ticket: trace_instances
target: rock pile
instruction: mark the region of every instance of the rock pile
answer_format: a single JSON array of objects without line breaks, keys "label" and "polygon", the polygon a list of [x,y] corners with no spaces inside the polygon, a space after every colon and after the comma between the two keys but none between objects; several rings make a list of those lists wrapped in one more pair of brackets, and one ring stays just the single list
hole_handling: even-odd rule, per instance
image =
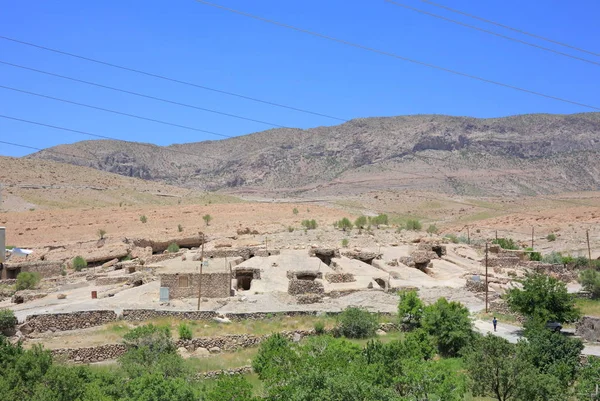
[{"label": "rock pile", "polygon": [[326,273],[325,278],[329,283],[342,283],[355,282],[356,280],[355,276],[353,274],[349,273]]},{"label": "rock pile", "polygon": [[323,295],[321,294],[305,294],[301,295],[298,295],[296,298],[297,303],[300,304],[308,304],[321,303],[323,300]]},{"label": "rock pile", "polygon": [[372,264],[373,260],[381,258],[381,254],[380,254],[373,252],[364,251],[358,250],[352,250],[354,251],[349,251],[342,254],[350,259],[354,259],[359,260],[367,264]]},{"label": "rock pile", "polygon": [[314,294],[324,294],[324,287],[323,283],[319,280],[305,280],[293,279],[289,281],[288,290],[289,295]]},{"label": "rock pile", "polygon": [[588,316],[584,316],[576,325],[576,335],[577,335],[588,341],[600,341],[600,318]]}]

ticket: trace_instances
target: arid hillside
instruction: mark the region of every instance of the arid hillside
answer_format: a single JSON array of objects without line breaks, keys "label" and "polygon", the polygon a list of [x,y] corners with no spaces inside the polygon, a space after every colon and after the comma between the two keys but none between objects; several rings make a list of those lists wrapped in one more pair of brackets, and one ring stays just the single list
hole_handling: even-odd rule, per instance
[{"label": "arid hillside", "polygon": [[554,115],[540,114],[487,119],[428,115],[357,119],[337,126],[308,129],[275,129],[226,140],[210,141],[161,147],[148,144],[103,140],[81,142],[71,145],[63,145],[33,154],[28,157],[48,159],[92,167],[100,170],[203,190],[225,190],[229,192],[267,194],[271,196],[293,196],[318,193],[328,195],[337,195],[386,188],[431,190],[462,195],[528,195],[600,189],[600,112],[569,115]]}]

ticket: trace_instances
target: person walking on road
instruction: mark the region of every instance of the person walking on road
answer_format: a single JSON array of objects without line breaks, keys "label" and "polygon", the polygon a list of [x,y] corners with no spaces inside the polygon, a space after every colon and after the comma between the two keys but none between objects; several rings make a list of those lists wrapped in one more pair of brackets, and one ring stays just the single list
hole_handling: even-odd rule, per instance
[{"label": "person walking on road", "polygon": [[497,320],[495,316],[493,318],[492,324],[493,322],[494,332],[496,332],[497,326]]}]

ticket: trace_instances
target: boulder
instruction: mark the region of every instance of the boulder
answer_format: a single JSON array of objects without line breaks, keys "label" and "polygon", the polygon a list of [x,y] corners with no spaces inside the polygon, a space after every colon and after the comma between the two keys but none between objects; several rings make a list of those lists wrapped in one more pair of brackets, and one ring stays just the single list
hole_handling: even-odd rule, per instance
[{"label": "boulder", "polygon": [[197,348],[191,355],[191,356],[199,358],[207,357],[210,355],[210,351],[208,349],[200,347],[201,348]]},{"label": "boulder", "polygon": [[111,260],[107,262],[106,262],[100,267],[105,268],[106,268],[114,266],[115,264],[119,262],[119,259],[115,258]]},{"label": "boulder", "polygon": [[57,299],[66,299],[67,297],[67,295],[63,293],[57,295]]},{"label": "boulder", "polygon": [[211,347],[209,350],[210,353],[213,354],[219,353],[221,352],[221,348],[214,346],[216,347]]}]

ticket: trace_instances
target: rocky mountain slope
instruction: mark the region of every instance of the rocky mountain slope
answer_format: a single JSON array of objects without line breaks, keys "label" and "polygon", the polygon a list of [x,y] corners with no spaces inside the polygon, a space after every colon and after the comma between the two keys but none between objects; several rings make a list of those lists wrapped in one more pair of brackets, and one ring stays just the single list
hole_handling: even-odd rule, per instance
[{"label": "rocky mountain slope", "polygon": [[275,129],[230,139],[173,145],[164,147],[147,144],[105,140],[85,141],[70,145],[62,145],[29,156],[91,167],[127,176],[144,178],[192,188],[250,193],[304,194],[308,191],[335,194],[367,189],[415,188],[474,195],[497,194],[528,194],[600,189],[600,112],[568,115],[537,114],[485,119],[436,115],[424,115],[355,119],[341,125],[308,129]]}]

